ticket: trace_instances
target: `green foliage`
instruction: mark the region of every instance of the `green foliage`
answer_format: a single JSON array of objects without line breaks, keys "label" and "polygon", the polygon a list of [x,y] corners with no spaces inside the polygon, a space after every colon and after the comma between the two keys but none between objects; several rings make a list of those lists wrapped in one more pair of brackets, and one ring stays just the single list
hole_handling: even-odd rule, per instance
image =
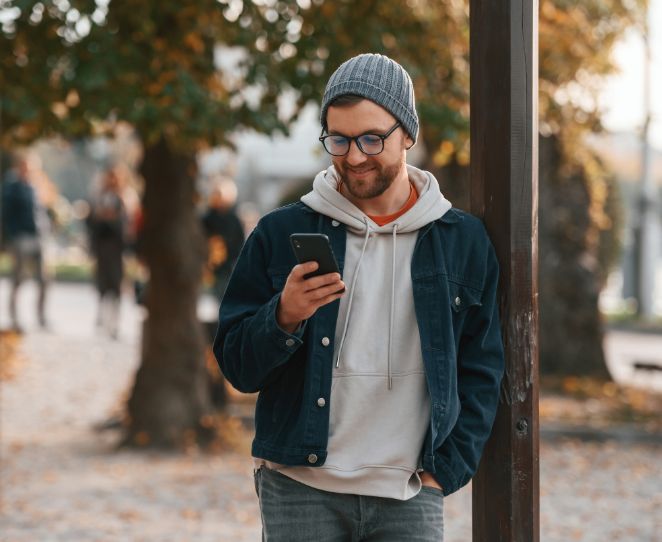
[{"label": "green foliage", "polygon": [[293,2],[245,2],[241,18],[250,30],[239,44],[248,50],[246,66],[249,82],[266,86],[268,95],[273,101],[284,88],[293,89],[297,95],[299,108],[309,101],[320,102],[327,79],[339,64],[357,54],[365,52],[381,53],[395,58],[408,69],[414,82],[419,110],[422,120],[421,131],[428,148],[433,150],[443,140],[465,141],[468,136],[468,8],[463,2],[453,1],[434,2],[425,0],[394,1],[372,0],[358,3],[350,0],[333,1]]},{"label": "green foliage", "polygon": [[[63,261],[56,263],[52,271],[54,279],[61,282],[87,282],[92,280],[93,276],[93,270],[91,264],[87,262],[78,262],[74,263]],[[0,253],[0,277],[11,277],[12,269],[12,261],[9,254]]]},{"label": "green foliage", "polygon": [[[250,32],[241,35],[239,44],[249,51],[245,65],[250,82],[265,85],[272,100],[285,88],[296,89],[299,107],[311,100],[319,102],[326,80],[341,62],[361,52],[378,52],[394,57],[407,68],[414,80],[423,138],[428,153],[439,166],[453,160],[468,164],[469,98],[469,4],[466,0],[355,1],[350,0],[285,2],[263,0],[244,3],[238,19]],[[541,129],[545,135],[557,135],[564,143],[564,156],[568,164],[580,165],[573,148],[582,143],[583,133],[600,129],[596,95],[604,76],[612,73],[614,68],[610,58],[612,47],[626,29],[641,20],[647,0],[585,0],[578,2],[563,0],[542,0],[540,4],[539,31],[539,97]]]},{"label": "green foliage", "polygon": [[600,130],[600,112],[597,106],[597,94],[605,76],[613,73],[615,69],[611,56],[613,46],[623,35],[626,29],[639,24],[645,12],[647,0],[585,0],[581,2],[570,2],[566,0],[547,0],[541,2],[539,31],[540,47],[539,69],[540,73],[540,128],[544,135],[557,134],[566,146],[564,154],[568,160],[572,162],[572,153],[567,147],[579,143],[585,131]]},{"label": "green foliage", "polygon": [[[0,9],[12,10],[14,20],[4,25],[1,39],[12,54],[1,55],[3,141],[30,141],[45,134],[56,133],[78,136],[107,130],[120,121],[132,124],[148,144],[163,135],[173,144],[188,150],[226,142],[228,132],[246,125],[265,132],[284,131],[307,101],[319,102],[329,75],[341,62],[360,52],[380,52],[394,57],[408,69],[415,82],[423,139],[430,156],[441,166],[451,158],[468,162],[469,76],[469,49],[468,0],[355,1],[351,0],[184,0],[176,3],[151,0],[52,0],[45,2],[3,0]],[[640,18],[646,0],[542,0],[540,4],[540,99],[541,131],[546,135],[557,134],[564,143],[566,162],[578,164],[573,150],[586,130],[599,130],[599,114],[594,97],[602,77],[613,70],[610,55],[612,44]],[[296,98],[297,107],[287,119],[278,112],[279,97],[289,90]]]},{"label": "green foliage", "polygon": [[216,65],[217,47],[235,32],[234,25],[225,19],[220,3],[210,0],[188,0],[177,3],[131,0],[121,2],[53,0],[49,2],[5,1],[0,9],[11,10],[17,17],[3,28],[3,47],[8,45],[12,54],[2,56],[0,83],[2,87],[3,142],[28,142],[42,136],[57,133],[75,137],[108,131],[122,121],[134,126],[146,144],[151,144],[164,135],[174,146],[189,150],[226,142],[226,133],[242,124],[253,125],[259,129],[279,127],[275,107],[264,109],[259,117],[245,105],[233,106],[243,90],[242,85],[229,85]]}]

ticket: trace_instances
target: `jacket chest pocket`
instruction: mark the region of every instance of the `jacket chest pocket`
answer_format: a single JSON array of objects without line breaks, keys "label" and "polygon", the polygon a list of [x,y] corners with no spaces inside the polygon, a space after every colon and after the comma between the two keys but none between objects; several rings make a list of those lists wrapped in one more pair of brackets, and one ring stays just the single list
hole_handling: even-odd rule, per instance
[{"label": "jacket chest pocket", "polygon": [[449,301],[454,313],[460,314],[472,307],[481,306],[482,291],[453,281],[449,281]]},{"label": "jacket chest pocket", "polygon": [[482,291],[464,284],[453,281],[448,281],[448,299],[451,309],[456,346],[459,346],[459,342],[466,317],[471,313],[471,309],[476,308],[481,306]]},{"label": "jacket chest pocket", "polygon": [[440,350],[447,353],[451,359],[458,348],[463,327],[466,317],[471,313],[471,309],[481,306],[482,291],[463,283],[449,279],[446,274],[432,274],[427,276],[413,277],[419,324],[423,349]]}]

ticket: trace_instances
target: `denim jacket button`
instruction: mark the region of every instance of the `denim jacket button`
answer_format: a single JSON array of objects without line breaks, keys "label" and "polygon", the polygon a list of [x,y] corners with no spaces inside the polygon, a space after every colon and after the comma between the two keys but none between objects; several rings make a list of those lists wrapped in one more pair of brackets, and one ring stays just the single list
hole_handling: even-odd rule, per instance
[{"label": "denim jacket button", "polygon": [[460,297],[456,297],[454,301],[454,302],[456,306],[460,306],[462,301]]},{"label": "denim jacket button", "polygon": [[327,346],[330,344],[330,339],[327,337],[323,337],[321,341],[322,345],[326,347]]},{"label": "denim jacket button", "polygon": [[339,226],[340,222],[336,220],[332,220],[331,224],[332,224],[333,227],[335,227]]},{"label": "denim jacket button", "polygon": [[321,397],[317,401],[317,405],[320,407],[324,407],[326,403],[325,399]]},{"label": "denim jacket button", "polygon": [[309,463],[314,464],[316,463],[318,459],[317,455],[313,454],[310,454],[307,459]]},{"label": "denim jacket button", "polygon": [[287,347],[291,347],[294,346],[295,342],[294,339],[288,338],[285,342],[285,344]]}]

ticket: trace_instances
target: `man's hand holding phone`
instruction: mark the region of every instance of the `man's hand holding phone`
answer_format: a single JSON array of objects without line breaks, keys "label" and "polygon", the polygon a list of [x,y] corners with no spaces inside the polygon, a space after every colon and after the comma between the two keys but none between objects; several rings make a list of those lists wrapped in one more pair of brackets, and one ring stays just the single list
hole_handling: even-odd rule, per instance
[{"label": "man's hand holding phone", "polygon": [[339,273],[329,273],[324,275],[314,276],[306,279],[304,276],[318,269],[319,265],[314,260],[294,266],[289,275],[281,295],[277,311],[276,318],[279,326],[288,333],[293,333],[301,322],[311,317],[317,309],[342,297],[345,287]]}]

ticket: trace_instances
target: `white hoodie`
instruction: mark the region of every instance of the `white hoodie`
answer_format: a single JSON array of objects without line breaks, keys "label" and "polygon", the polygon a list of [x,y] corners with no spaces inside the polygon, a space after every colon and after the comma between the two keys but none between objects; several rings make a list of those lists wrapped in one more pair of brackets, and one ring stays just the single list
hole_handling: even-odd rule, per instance
[{"label": "white hoodie", "polygon": [[338,191],[338,176],[333,166],[316,176],[312,191],[301,200],[314,210],[347,225],[347,237],[343,278],[348,290],[340,302],[334,345],[334,368],[330,401],[330,422],[327,460],[322,467],[287,467],[271,464],[267,465],[298,481],[319,489],[342,493],[368,495],[406,500],[416,495],[420,489],[420,454],[430,418],[430,402],[424,370],[410,274],[411,260],[419,229],[442,216],[452,206],[441,194],[436,179],[429,173],[407,165],[407,172],[419,195],[414,206],[393,222],[380,227]]}]

